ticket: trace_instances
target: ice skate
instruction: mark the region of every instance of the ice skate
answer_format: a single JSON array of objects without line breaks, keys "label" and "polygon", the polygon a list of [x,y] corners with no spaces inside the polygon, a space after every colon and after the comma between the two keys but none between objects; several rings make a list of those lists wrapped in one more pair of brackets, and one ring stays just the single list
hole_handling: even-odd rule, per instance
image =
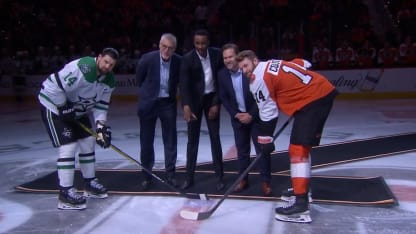
[{"label": "ice skate", "polygon": [[[288,202],[293,201],[295,200],[295,196],[294,193],[293,188],[289,188],[287,189],[282,191],[280,199],[283,201],[287,201]],[[313,202],[312,193],[313,192],[309,191],[308,194],[309,203],[311,203]]]},{"label": "ice skate", "polygon": [[86,200],[84,196],[78,193],[77,192],[74,188],[69,188],[71,189],[64,190],[60,190],[58,200],[58,209],[67,210],[81,210],[86,208]]},{"label": "ice skate", "polygon": [[283,207],[277,207],[275,210],[275,216],[276,220],[284,221],[288,222],[305,223],[310,223],[312,220],[310,216],[309,207],[308,196],[305,194],[306,195],[296,196],[294,201],[290,201],[288,205]]},{"label": "ice skate", "polygon": [[107,190],[101,183],[100,184],[97,178],[94,179],[89,182],[85,184],[84,195],[85,197],[98,198],[100,199],[108,197]]}]

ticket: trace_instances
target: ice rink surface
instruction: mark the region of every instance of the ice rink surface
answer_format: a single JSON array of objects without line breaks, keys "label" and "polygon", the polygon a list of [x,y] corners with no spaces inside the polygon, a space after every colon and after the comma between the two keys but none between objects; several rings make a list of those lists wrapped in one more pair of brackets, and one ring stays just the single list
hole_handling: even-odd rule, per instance
[{"label": "ice rink surface", "polygon": [[[274,208],[280,202],[226,199],[211,217],[202,221],[191,221],[182,219],[178,214],[187,202],[187,198],[173,197],[111,195],[105,200],[88,200],[86,210],[81,211],[57,210],[57,194],[17,193],[13,187],[53,172],[56,168],[57,150],[52,147],[40,118],[39,108],[34,104],[1,102],[0,183],[0,233],[20,234],[33,233],[88,233],[183,234],[234,233],[238,234],[289,233],[360,233],[364,234],[371,233],[416,233],[416,151],[322,168],[313,170],[311,175],[374,176],[383,176],[387,183],[399,202],[398,206],[388,208],[322,204],[312,203],[311,208],[312,223],[308,224],[286,223],[274,220]],[[416,132],[416,99],[350,100],[338,99],[335,103],[326,125],[321,143],[326,144],[403,133]],[[113,132],[113,144],[138,160],[139,147],[138,136],[139,128],[135,102],[114,100],[109,115],[109,123]],[[137,166],[110,149],[105,150],[96,148],[97,169],[136,169]],[[235,157],[233,134],[228,114],[222,108],[221,123],[221,139],[225,158]],[[178,115],[178,166],[185,165],[186,137],[186,125],[179,110]],[[203,122],[198,161],[206,162],[211,160],[207,130]],[[155,168],[164,168],[160,127],[158,123],[155,142],[157,159]],[[289,143],[290,124],[275,142],[277,150],[286,150]],[[282,115],[279,120],[278,127],[284,123],[287,117]]]}]

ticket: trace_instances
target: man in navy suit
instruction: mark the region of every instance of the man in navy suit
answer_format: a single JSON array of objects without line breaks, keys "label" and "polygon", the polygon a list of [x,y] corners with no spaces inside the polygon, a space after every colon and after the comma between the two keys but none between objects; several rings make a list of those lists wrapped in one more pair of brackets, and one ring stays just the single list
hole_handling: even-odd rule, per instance
[{"label": "man in navy suit", "polygon": [[[229,43],[224,45],[222,48],[223,61],[226,66],[220,70],[218,74],[219,94],[222,103],[230,115],[232,124],[239,165],[239,171],[240,175],[250,164],[251,140],[252,138],[255,148],[256,154],[259,155],[260,148],[257,142],[258,131],[260,127],[258,108],[255,100],[249,88],[249,79],[243,75],[236,60],[239,49],[236,44]],[[270,196],[272,191],[270,186],[271,178],[271,166],[270,155],[263,155],[259,162],[261,178],[262,178],[262,191],[265,196]],[[249,187],[248,174],[234,189],[235,192],[240,192]]]},{"label": "man in navy suit", "polygon": [[[177,127],[176,123],[177,109],[177,88],[179,80],[179,76],[181,56],[175,53],[177,42],[177,38],[172,34],[166,33],[161,36],[159,44],[159,50],[154,51],[144,54],[139,60],[136,71],[136,76],[139,88],[138,101],[138,114],[140,125],[140,159],[143,166],[151,171],[155,161],[154,142],[156,122],[160,118],[164,149],[166,177],[167,182],[174,186],[178,186],[175,177],[175,172],[177,156]],[[144,172],[144,180],[141,185],[145,191],[150,187],[152,180],[150,174]]]},{"label": "man in navy suit", "polygon": [[193,39],[194,49],[184,55],[181,64],[180,91],[185,121],[187,122],[188,138],[186,160],[186,178],[181,188],[186,189],[194,185],[194,175],[197,159],[202,117],[205,116],[209,134],[213,164],[217,181],[216,190],[222,190],[225,186],[223,179],[223,171],[222,150],[219,133],[220,123],[220,102],[218,96],[217,77],[217,73],[223,65],[221,53],[221,49],[209,47],[209,33],[205,30],[198,30],[194,32]]}]

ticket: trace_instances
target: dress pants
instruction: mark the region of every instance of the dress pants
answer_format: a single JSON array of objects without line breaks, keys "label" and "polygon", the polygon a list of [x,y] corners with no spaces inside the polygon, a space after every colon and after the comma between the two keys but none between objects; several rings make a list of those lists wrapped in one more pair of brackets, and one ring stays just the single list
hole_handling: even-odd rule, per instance
[{"label": "dress pants", "polygon": [[212,95],[204,95],[202,106],[199,110],[193,110],[195,115],[198,118],[187,123],[188,131],[188,135],[187,152],[186,156],[187,160],[186,165],[186,180],[193,181],[196,166],[198,151],[201,130],[201,126],[202,114],[204,115],[208,129],[209,137],[211,145],[211,151],[215,174],[218,180],[222,180],[223,176],[222,146],[221,146],[219,130],[220,128],[220,120],[219,115],[213,120],[208,119],[208,116]]},{"label": "dress pants", "polygon": [[[164,149],[165,169],[168,177],[174,176],[177,158],[177,127],[176,123],[177,111],[176,101],[168,98],[160,98],[157,102],[153,109],[155,113],[143,113],[139,116],[140,128],[140,158],[143,166],[151,171],[154,165],[155,160],[154,143],[155,131],[157,119],[160,119],[161,125],[163,145]],[[150,180],[152,176],[145,172],[144,171],[145,180]]]}]

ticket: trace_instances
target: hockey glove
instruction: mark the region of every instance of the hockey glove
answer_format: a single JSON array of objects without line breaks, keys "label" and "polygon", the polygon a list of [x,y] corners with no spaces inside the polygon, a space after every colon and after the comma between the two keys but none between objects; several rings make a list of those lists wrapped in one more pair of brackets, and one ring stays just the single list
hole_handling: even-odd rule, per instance
[{"label": "hockey glove", "polygon": [[66,104],[62,106],[58,107],[59,117],[61,120],[66,121],[71,121],[75,119],[75,110],[72,105],[67,103],[68,104]]},{"label": "hockey glove", "polygon": [[101,146],[103,148],[108,148],[111,144],[111,128],[108,126],[103,126],[99,128],[97,128],[96,133],[97,131],[97,136],[96,140],[97,144]]},{"label": "hockey glove", "polygon": [[257,140],[260,146],[261,152],[262,150],[263,155],[270,155],[275,149],[274,140],[273,142],[273,137],[269,136],[259,136],[258,135]]}]

